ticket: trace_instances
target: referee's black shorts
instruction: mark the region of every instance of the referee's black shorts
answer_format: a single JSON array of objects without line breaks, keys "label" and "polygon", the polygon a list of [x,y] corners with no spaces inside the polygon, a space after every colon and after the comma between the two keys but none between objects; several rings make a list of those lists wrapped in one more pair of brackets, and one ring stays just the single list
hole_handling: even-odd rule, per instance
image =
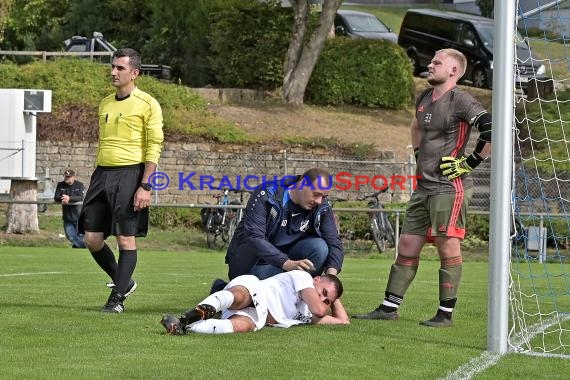
[{"label": "referee's black shorts", "polygon": [[92,174],[89,188],[83,202],[79,224],[80,233],[89,232],[103,232],[106,239],[109,235],[118,236],[116,235],[143,237],[147,235],[149,212],[148,208],[134,212],[134,195],[141,183],[144,171],[144,163],[118,167],[106,167],[98,166]]}]

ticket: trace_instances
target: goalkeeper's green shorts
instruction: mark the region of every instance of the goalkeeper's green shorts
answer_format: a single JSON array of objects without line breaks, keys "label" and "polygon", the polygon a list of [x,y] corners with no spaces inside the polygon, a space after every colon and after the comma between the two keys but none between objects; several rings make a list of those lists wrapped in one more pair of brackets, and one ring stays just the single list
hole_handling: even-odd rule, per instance
[{"label": "goalkeeper's green shorts", "polygon": [[462,239],[465,237],[465,230],[467,211],[468,205],[473,193],[472,188],[460,193],[456,193],[429,195],[414,192],[408,204],[401,233],[406,234],[427,236],[428,241],[433,241],[433,237],[456,237]]}]

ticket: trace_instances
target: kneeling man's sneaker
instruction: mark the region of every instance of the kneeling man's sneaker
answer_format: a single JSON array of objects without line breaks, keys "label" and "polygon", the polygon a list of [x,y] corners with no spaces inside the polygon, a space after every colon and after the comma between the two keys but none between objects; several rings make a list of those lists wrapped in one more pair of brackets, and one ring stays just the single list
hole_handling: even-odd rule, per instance
[{"label": "kneeling man's sneaker", "polygon": [[166,314],[162,317],[161,324],[163,325],[166,330],[168,335],[184,335],[185,331],[179,319],[173,316],[173,315]]},{"label": "kneeling man's sneaker", "polygon": [[354,315],[353,314],[353,318],[357,319],[378,320],[397,320],[399,317],[397,313],[397,311],[390,312],[386,312],[382,310],[378,308],[366,314]]},{"label": "kneeling man's sneaker", "polygon": [[228,283],[225,281],[221,279],[217,278],[212,283],[210,291],[210,295],[218,291],[220,291],[224,289],[224,288]]},{"label": "kneeling man's sneaker", "polygon": [[437,328],[445,327],[449,327],[453,326],[453,322],[451,318],[446,317],[446,316],[439,312],[434,316],[434,317],[428,320],[420,322],[420,325],[431,327],[439,327]]}]

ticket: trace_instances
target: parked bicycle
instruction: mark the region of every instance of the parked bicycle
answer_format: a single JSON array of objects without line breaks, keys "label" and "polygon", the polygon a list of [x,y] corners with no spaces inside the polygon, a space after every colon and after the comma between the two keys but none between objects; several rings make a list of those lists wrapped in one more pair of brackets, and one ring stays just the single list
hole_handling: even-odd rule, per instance
[{"label": "parked bicycle", "polygon": [[379,199],[379,195],[387,191],[387,187],[386,189],[373,193],[374,194],[364,196],[358,199],[360,201],[369,200],[368,205],[369,208],[375,210],[368,213],[369,217],[371,235],[380,253],[383,253],[386,249],[388,244],[392,247],[396,245],[394,229],[386,214],[383,210],[383,206]]},{"label": "parked bicycle", "polygon": [[[241,220],[243,211],[241,208],[236,209],[230,208],[206,208],[201,210],[202,217],[202,221],[206,234],[206,239],[208,248],[219,250],[223,249],[231,240],[239,222]],[[247,191],[238,190],[233,192],[240,192],[240,200],[231,200],[228,188],[222,190],[222,194],[215,194],[213,197],[217,199],[217,205],[221,206],[236,205],[241,205],[243,202],[243,193]]]},{"label": "parked bicycle", "polygon": [[[243,208],[239,207],[241,208],[235,209],[231,209],[231,211],[235,212],[235,216],[233,216],[229,225],[228,234],[228,241],[231,241],[239,223],[243,216]],[[238,202],[238,200],[234,200],[229,203],[232,205],[244,205],[244,193],[251,193],[247,190],[233,190],[234,193],[240,193],[240,198]]]}]

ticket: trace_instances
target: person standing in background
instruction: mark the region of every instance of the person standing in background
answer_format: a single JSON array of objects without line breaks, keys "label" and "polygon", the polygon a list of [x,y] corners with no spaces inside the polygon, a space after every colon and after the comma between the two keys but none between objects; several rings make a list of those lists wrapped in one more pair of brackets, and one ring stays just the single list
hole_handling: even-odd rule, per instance
[{"label": "person standing in background", "polygon": [[84,184],[76,179],[76,175],[74,170],[69,169],[64,172],[64,180],[58,183],[56,187],[54,198],[55,201],[62,204],[62,213],[65,235],[67,239],[71,242],[73,248],[85,248],[85,244],[83,240],[83,235],[78,233],[78,222],[81,210],[81,204],[75,204],[83,201],[85,194],[85,189]]}]

